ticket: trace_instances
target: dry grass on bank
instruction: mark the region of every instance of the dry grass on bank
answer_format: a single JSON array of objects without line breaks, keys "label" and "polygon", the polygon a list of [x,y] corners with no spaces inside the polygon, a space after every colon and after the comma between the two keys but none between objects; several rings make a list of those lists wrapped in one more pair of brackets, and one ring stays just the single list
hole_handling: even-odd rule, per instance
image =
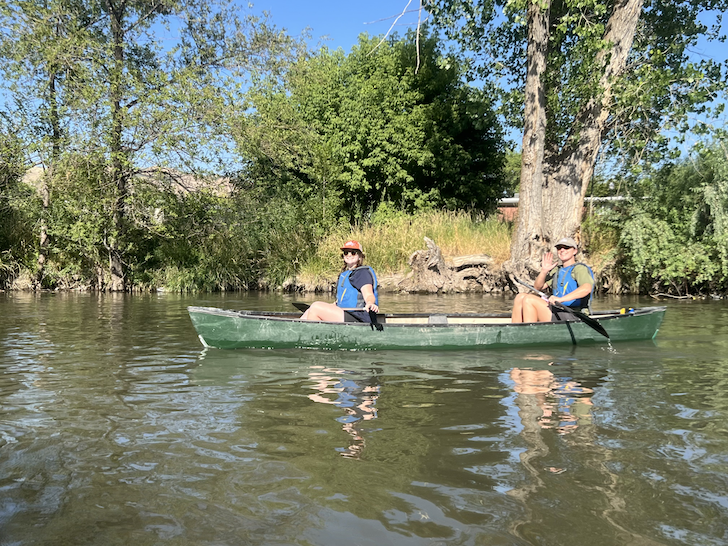
[{"label": "dry grass on bank", "polygon": [[443,212],[434,212],[408,216],[402,215],[379,222],[355,227],[343,226],[333,232],[321,243],[315,256],[303,264],[297,280],[307,285],[321,285],[335,278],[342,266],[340,246],[350,238],[362,243],[366,256],[366,263],[374,268],[379,276],[409,273],[408,259],[414,251],[427,248],[423,237],[429,237],[439,246],[446,257],[451,257],[475,254],[488,254],[499,264],[508,259],[510,252],[511,224],[500,220],[493,216],[487,219],[473,217],[467,213]]}]

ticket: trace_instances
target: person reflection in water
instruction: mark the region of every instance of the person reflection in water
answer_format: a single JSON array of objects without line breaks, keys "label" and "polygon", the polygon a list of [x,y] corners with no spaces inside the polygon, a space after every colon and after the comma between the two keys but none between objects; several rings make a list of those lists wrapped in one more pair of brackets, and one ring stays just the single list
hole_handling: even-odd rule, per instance
[{"label": "person reflection in water", "polygon": [[523,395],[533,395],[542,413],[537,419],[541,428],[548,429],[556,429],[559,434],[567,434],[573,432],[581,424],[591,423],[591,412],[593,405],[591,399],[594,390],[585,387],[570,378],[556,377],[550,370],[534,370],[514,368],[509,374],[514,383],[514,392]]},{"label": "person reflection in water", "polygon": [[[325,368],[320,371],[312,372],[311,376],[316,382],[314,387],[318,392],[308,395],[309,399],[315,402],[334,405],[344,410],[344,414],[336,419],[342,425],[342,429],[351,437],[349,447],[336,449],[346,458],[360,459],[365,446],[365,441],[361,424],[366,421],[370,421],[377,418],[376,402],[380,393],[380,387],[376,379],[372,377],[365,380],[361,378],[354,378],[351,373],[344,370]],[[330,395],[336,395],[335,399]]]}]

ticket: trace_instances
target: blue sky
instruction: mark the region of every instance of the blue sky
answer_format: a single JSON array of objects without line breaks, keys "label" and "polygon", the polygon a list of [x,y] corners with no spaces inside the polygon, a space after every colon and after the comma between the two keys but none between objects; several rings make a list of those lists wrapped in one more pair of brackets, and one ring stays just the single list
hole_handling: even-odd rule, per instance
[{"label": "blue sky", "polygon": [[[408,5],[409,0],[253,0],[253,13],[259,13],[265,10],[270,13],[272,21],[279,27],[286,28],[289,34],[297,37],[305,27],[311,27],[312,45],[316,45],[320,37],[327,36],[328,40],[322,43],[331,49],[340,47],[348,54],[361,32],[367,32],[371,35],[386,34],[396,19]],[[408,6],[412,13],[406,13],[397,23],[393,30],[401,35],[405,33],[409,25],[416,25],[419,0],[412,0]]]},{"label": "blue sky", "polygon": [[[395,19],[407,8],[407,13],[400,18],[394,28],[401,35],[410,27],[416,25],[419,0],[390,0],[253,0],[253,13],[259,13],[265,10],[270,12],[272,20],[277,26],[286,28],[291,35],[297,36],[306,27],[311,27],[312,41],[313,46],[317,43],[317,39],[326,35],[329,39],[325,44],[331,49],[342,47],[347,53],[357,41],[358,34],[366,31],[371,35],[385,34],[390,28]],[[701,43],[694,51],[695,57],[706,57],[718,60],[726,57],[726,44],[709,44]],[[723,33],[728,30],[728,22],[723,22]],[[242,5],[245,0],[238,0]],[[711,20],[712,16],[705,19]]]}]

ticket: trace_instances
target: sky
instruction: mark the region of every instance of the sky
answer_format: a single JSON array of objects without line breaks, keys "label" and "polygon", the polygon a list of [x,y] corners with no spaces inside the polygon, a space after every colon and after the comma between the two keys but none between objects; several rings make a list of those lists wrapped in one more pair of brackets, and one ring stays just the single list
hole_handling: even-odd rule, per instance
[{"label": "sky", "polygon": [[[401,35],[405,33],[407,28],[416,26],[419,0],[256,0],[252,0],[253,12],[259,13],[265,10],[269,12],[273,21],[277,26],[286,28],[291,35],[298,36],[305,27],[311,27],[312,45],[317,43],[317,39],[325,35],[330,39],[324,43],[331,49],[342,47],[347,54],[357,41],[359,33],[367,32],[371,35],[384,34],[388,32],[397,18],[406,10],[407,12],[398,19],[393,29]],[[725,58],[726,44],[708,44],[702,43],[692,51],[698,57],[706,57],[718,60]],[[728,32],[728,21],[723,22],[723,33]],[[242,4],[246,0],[237,0]]]},{"label": "sky", "polygon": [[419,0],[411,0],[408,7],[408,0],[253,0],[253,13],[260,13],[265,10],[269,12],[273,23],[284,28],[293,36],[299,36],[304,28],[309,27],[313,39],[310,43],[315,46],[324,35],[329,39],[321,44],[331,49],[342,48],[347,54],[356,43],[360,33],[366,32],[373,36],[387,33],[397,18],[407,8],[409,12],[403,15],[392,30],[403,36],[409,26],[416,27]]}]

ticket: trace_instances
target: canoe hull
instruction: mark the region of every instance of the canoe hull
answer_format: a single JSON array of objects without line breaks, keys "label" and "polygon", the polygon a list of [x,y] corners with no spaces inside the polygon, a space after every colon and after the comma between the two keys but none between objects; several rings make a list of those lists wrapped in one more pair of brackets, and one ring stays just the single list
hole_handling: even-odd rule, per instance
[{"label": "canoe hull", "polygon": [[[407,315],[387,315],[383,331],[373,330],[369,324],[316,322],[301,321],[287,313],[271,313],[226,310],[206,307],[188,307],[193,324],[203,345],[223,349],[246,348],[308,348],[332,350],[475,349],[552,344],[574,344],[607,343],[607,339],[583,322],[529,323],[521,324],[497,323],[506,319],[502,316],[474,315],[449,315],[448,319],[459,323],[426,323],[422,324],[405,322]],[[636,310],[633,314],[621,315],[615,312],[594,316],[607,331],[612,341],[648,340],[655,337],[665,314],[665,307],[651,307]],[[420,321],[423,315],[416,315]]]}]

